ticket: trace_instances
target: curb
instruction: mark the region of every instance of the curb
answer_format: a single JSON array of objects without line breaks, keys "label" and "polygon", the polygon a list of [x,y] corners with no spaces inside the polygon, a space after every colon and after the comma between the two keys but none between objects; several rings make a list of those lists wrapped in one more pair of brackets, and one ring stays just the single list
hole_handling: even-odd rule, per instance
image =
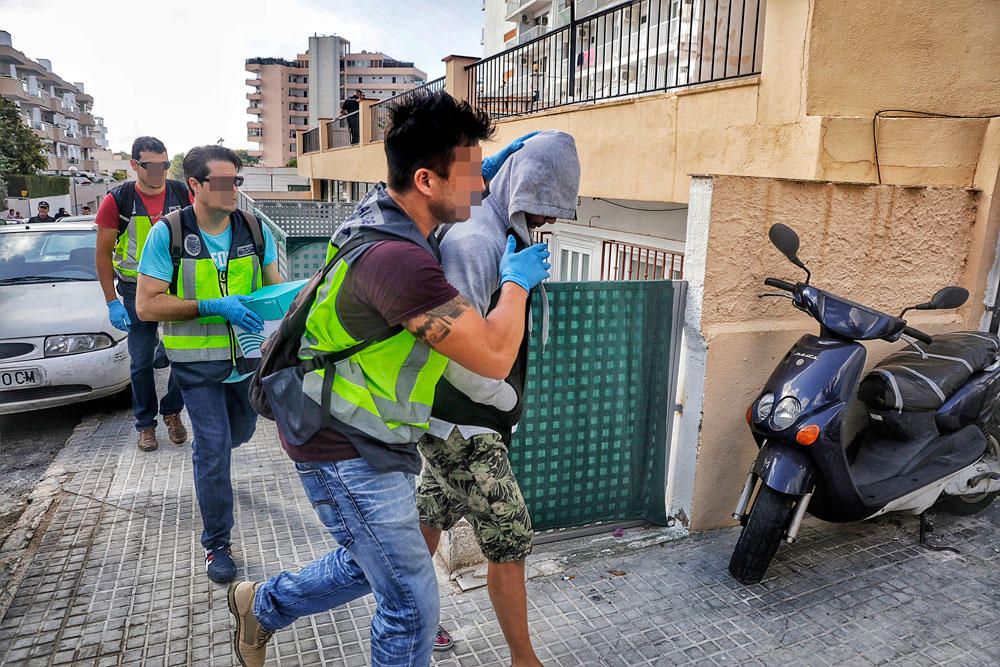
[{"label": "curb", "polygon": [[87,416],[75,427],[28,497],[28,505],[0,546],[0,621],[5,617],[14,599],[30,563],[35,554],[53,515],[61,502],[63,486],[77,472],[68,468],[65,460],[74,447],[91,442],[94,434],[106,417],[113,413]]}]

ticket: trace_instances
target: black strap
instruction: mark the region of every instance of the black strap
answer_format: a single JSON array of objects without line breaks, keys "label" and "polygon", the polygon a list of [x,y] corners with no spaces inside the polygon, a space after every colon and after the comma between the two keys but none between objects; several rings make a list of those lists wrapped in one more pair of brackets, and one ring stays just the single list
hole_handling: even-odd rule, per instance
[{"label": "black strap", "polygon": [[173,267],[170,289],[170,294],[176,294],[179,275],[179,271],[182,255],[183,232],[182,229],[181,210],[177,210],[167,214],[164,218],[168,226],[170,233],[170,254]]},{"label": "black strap", "polygon": [[117,208],[119,216],[118,227],[118,235],[120,236],[126,232],[134,207],[135,185],[135,181],[127,181],[111,192]]},{"label": "black strap", "polygon": [[263,267],[264,263],[265,249],[265,243],[261,223],[255,214],[251,211],[241,211],[246,222],[250,230],[253,241],[260,265]]}]

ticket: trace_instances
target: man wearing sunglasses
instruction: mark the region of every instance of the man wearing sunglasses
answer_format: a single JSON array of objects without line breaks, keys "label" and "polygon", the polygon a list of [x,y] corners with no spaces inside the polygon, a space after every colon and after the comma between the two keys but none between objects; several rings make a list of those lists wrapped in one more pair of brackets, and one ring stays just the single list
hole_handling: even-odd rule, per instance
[{"label": "man wearing sunglasses", "polygon": [[154,137],[144,136],[136,139],[132,147],[130,165],[137,175],[137,180],[124,183],[102,200],[96,218],[98,228],[95,260],[98,277],[105,296],[111,324],[121,330],[129,333],[127,344],[130,353],[133,406],[139,449],[148,452],[158,448],[156,436],[157,414],[162,415],[171,442],[180,445],[187,441],[187,431],[179,416],[184,402],[172,372],[168,378],[167,391],[158,404],[154,376],[154,359],[163,354],[158,348],[158,323],[144,322],[137,316],[135,306],[137,277],[143,246],[153,224],[164,215],[173,210],[178,210],[191,202],[190,195],[184,183],[166,179],[169,162],[166,146]]},{"label": "man wearing sunglasses", "polygon": [[234,500],[230,471],[232,449],[248,441],[254,433],[257,416],[249,402],[249,373],[257,360],[245,360],[235,335],[235,327],[254,333],[263,331],[263,319],[245,306],[249,294],[263,286],[280,283],[275,240],[268,229],[253,216],[236,210],[237,189],[244,179],[237,174],[242,165],[236,153],[220,145],[198,146],[187,153],[183,165],[187,183],[194,195],[194,205],[168,215],[151,229],[140,261],[137,288],[137,312],[142,319],[163,322],[164,346],[188,410],[193,430],[192,459],[196,493],[204,528],[201,539],[209,579],[224,583],[236,577],[237,569],[230,550]]}]

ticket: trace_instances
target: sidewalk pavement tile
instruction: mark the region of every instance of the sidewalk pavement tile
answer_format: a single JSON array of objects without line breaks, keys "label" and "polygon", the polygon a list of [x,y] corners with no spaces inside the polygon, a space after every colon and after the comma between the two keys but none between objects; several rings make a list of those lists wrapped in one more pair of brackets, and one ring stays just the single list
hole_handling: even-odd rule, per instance
[{"label": "sidewalk pavement tile", "polygon": [[[928,551],[917,546],[915,517],[892,517],[839,527],[807,520],[796,544],[782,546],[763,584],[747,587],[737,584],[725,571],[737,532],[723,530],[571,566],[572,579],[556,574],[529,581],[529,617],[539,658],[547,665],[829,665],[928,664],[989,665],[1000,661],[1000,506],[975,517],[940,517],[934,538],[955,544],[963,553]],[[68,445],[55,461],[69,472],[31,562],[0,627],[0,665],[228,665],[233,663],[225,588],[207,580],[198,538],[201,528],[191,476],[190,446],[165,445],[151,454],[137,451],[129,416],[123,412],[91,425],[93,438]],[[241,579],[256,580],[304,565],[336,545],[319,524],[300,487],[293,466],[278,445],[273,424],[260,419],[255,439],[233,452],[237,518],[233,539]],[[371,596],[339,609],[304,619],[276,635],[270,646],[270,665],[368,665]],[[456,595],[444,590],[441,619],[457,641],[452,651],[434,655],[435,666],[508,665],[510,657],[484,588]]]}]

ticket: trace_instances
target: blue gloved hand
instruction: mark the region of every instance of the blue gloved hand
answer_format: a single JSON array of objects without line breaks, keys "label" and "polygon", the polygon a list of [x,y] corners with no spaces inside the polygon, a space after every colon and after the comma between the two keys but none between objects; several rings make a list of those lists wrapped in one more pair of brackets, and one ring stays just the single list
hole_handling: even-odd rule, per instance
[{"label": "blue gloved hand", "polygon": [[550,254],[545,244],[541,243],[530,246],[518,252],[515,252],[515,238],[509,235],[506,248],[500,263],[500,283],[513,282],[528,291],[541,282],[549,277],[549,270],[551,266],[546,260]]},{"label": "blue gloved hand", "polygon": [[263,321],[261,317],[242,304],[252,298],[248,295],[232,295],[214,299],[198,300],[199,314],[204,317],[213,316],[221,316],[229,322],[253,333],[260,333],[263,329]]},{"label": "blue gloved hand", "polygon": [[131,324],[130,318],[124,306],[117,298],[107,302],[110,323],[116,328],[125,332],[129,332]]},{"label": "blue gloved hand", "polygon": [[490,181],[496,175],[505,161],[514,153],[522,148],[524,141],[536,135],[540,131],[534,131],[515,140],[495,154],[482,160],[482,175],[485,181]]}]

